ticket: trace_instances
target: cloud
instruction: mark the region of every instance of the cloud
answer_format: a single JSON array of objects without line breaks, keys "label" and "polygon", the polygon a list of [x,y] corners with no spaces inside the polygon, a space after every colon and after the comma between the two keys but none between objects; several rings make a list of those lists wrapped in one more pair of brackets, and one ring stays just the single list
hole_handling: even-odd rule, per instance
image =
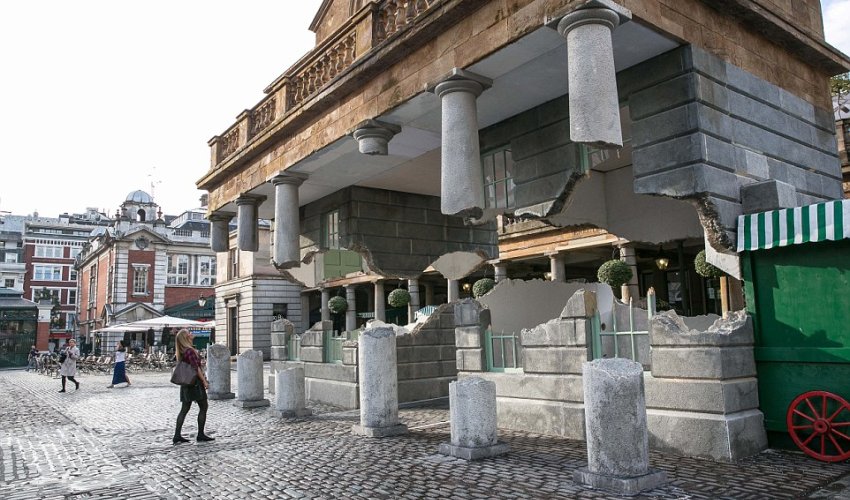
[{"label": "cloud", "polygon": [[850,0],[825,0],[823,3],[823,12],[825,36],[826,41],[846,54],[850,54]]}]

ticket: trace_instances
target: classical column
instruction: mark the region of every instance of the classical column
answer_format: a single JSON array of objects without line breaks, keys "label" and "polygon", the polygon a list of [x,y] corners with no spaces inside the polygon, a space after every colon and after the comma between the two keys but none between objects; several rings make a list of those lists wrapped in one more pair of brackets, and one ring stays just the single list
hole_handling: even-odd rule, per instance
[{"label": "classical column", "polygon": [[237,400],[234,405],[244,408],[252,408],[266,406],[270,406],[270,401],[264,398],[263,365],[263,352],[256,350],[248,350],[237,356]]},{"label": "classical column", "polygon": [[415,321],[415,314],[420,308],[420,295],[418,279],[408,279],[408,291],[410,295],[410,301],[408,305],[408,323]]},{"label": "classical column", "polygon": [[459,299],[459,280],[455,280],[449,279],[448,282],[448,302],[452,302]]},{"label": "classical column", "polygon": [[624,261],[629,266],[632,271],[632,276],[628,283],[621,286],[621,294],[623,302],[629,303],[628,302],[630,298],[638,301],[639,297],[638,272],[635,250],[633,245],[623,245],[619,247],[620,260]]},{"label": "classical column", "polygon": [[210,225],[210,243],[211,249],[215,252],[227,252],[229,249],[229,226],[234,214],[229,212],[213,212],[209,215]]},{"label": "classical column", "polygon": [[448,78],[431,89],[441,100],[442,113],[441,168],[441,213],[448,215],[460,215],[479,216],[484,208],[485,196],[483,184],[483,172],[481,164],[477,112],[477,98],[481,93],[492,85],[492,80],[461,69],[455,68]]},{"label": "classical column", "polygon": [[321,321],[328,321],[331,319],[330,314],[331,314],[328,306],[328,302],[330,299],[330,291],[326,288],[321,288]]},{"label": "classical column", "polygon": [[368,328],[360,336],[358,346],[358,359],[360,424],[352,427],[352,433],[372,437],[383,437],[407,433],[407,427],[399,422],[398,413],[398,393],[396,335],[392,327]]},{"label": "classical column", "polygon": [[261,196],[243,195],[236,199],[237,209],[237,246],[239,250],[253,252],[259,251],[259,230],[258,207],[262,200]]},{"label": "classical column", "polygon": [[300,266],[300,232],[299,199],[298,188],[305,181],[305,176],[280,173],[269,181],[274,185],[275,193],[275,208],[273,253],[272,262],[277,268],[285,269]]},{"label": "classical column", "polygon": [[388,141],[395,135],[401,131],[401,127],[388,123],[375,120],[367,120],[360,123],[351,135],[358,141],[359,152],[368,155],[388,155]]},{"label": "classical column", "polygon": [[355,289],[355,285],[345,285],[346,298],[347,302],[346,319],[345,325],[346,331],[350,332],[356,329],[356,310]]},{"label": "classical column", "polygon": [[226,346],[218,344],[211,344],[207,350],[207,366],[206,373],[209,385],[208,390],[208,398],[212,400],[232,399],[236,396],[231,390],[231,362],[230,351]]},{"label": "classical column", "polygon": [[566,282],[565,267],[565,259],[563,255],[558,253],[548,255],[550,256],[550,265],[551,281],[558,282]]},{"label": "classical column", "polygon": [[494,279],[496,283],[498,283],[506,279],[507,279],[507,263],[498,263],[493,265],[494,269]]},{"label": "classical column", "polygon": [[612,32],[617,26],[631,19],[631,12],[613,2],[599,1],[593,7],[576,10],[565,16],[558,22],[557,31],[567,39],[568,59],[568,77],[570,137],[573,142],[608,147],[622,147],[622,137],[612,39]]},{"label": "classical column", "polygon": [[273,413],[277,416],[283,418],[294,418],[308,416],[312,414],[312,410],[306,408],[305,391],[304,370],[303,366],[295,366],[297,367],[286,368],[275,372],[275,384],[276,388],[274,402],[274,409]]},{"label": "classical column", "polygon": [[375,315],[375,319],[381,321],[386,321],[386,302],[384,282],[379,280],[374,283],[375,309],[374,308]]}]

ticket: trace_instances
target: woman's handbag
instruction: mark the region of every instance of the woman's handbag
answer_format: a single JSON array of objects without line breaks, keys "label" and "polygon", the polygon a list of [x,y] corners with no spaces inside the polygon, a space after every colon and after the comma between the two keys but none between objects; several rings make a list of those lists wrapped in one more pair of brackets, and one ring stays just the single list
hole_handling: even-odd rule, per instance
[{"label": "woman's handbag", "polygon": [[67,351],[62,351],[60,355],[59,356],[58,362],[61,364],[62,363],[64,363],[67,358]]},{"label": "woman's handbag", "polygon": [[197,381],[197,370],[185,361],[180,361],[175,368],[171,377],[171,383],[178,385],[185,385],[189,386],[194,385]]}]

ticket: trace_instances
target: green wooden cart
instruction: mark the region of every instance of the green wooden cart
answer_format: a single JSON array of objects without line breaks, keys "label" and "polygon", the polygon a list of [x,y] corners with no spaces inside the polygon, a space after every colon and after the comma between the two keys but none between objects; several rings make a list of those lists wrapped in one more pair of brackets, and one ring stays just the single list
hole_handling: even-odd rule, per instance
[{"label": "green wooden cart", "polygon": [[770,444],[774,447],[798,447],[810,456],[825,461],[841,461],[850,459],[850,367],[850,200],[838,201],[748,215],[739,217],[738,250],[741,254],[748,312],[753,316],[756,344],[755,349],[760,403]]}]

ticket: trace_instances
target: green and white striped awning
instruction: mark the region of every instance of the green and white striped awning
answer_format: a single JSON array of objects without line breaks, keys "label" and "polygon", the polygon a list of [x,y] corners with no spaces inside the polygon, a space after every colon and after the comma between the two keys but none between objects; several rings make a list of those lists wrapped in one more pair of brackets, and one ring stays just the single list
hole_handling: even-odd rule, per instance
[{"label": "green and white striped awning", "polygon": [[775,248],[804,243],[829,240],[833,241],[845,239],[850,239],[850,200],[837,200],[824,203],[739,216],[738,220],[737,247],[738,252]]}]

